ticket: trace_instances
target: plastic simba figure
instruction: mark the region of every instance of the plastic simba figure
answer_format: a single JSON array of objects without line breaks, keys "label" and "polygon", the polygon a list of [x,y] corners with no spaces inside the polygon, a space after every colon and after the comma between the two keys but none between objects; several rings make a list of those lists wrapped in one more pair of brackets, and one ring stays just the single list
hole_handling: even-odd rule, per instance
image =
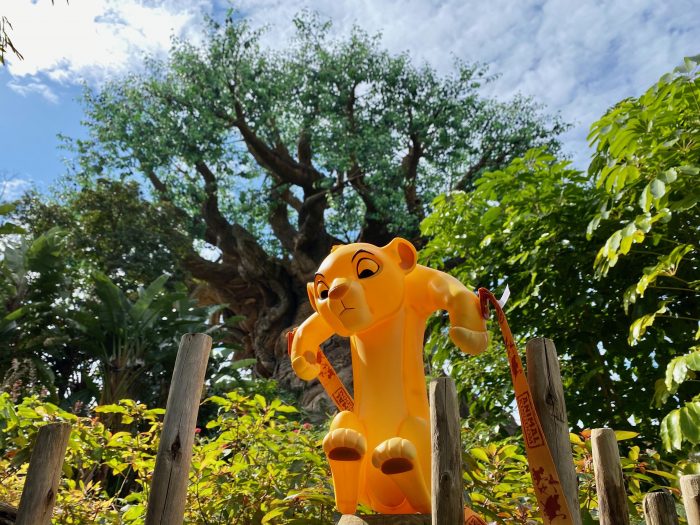
[{"label": "plastic simba figure", "polygon": [[319,268],[312,283],[307,285],[309,299],[315,312],[295,332],[291,349],[292,366],[297,375],[304,380],[313,380],[320,372],[316,357],[320,344],[335,334],[350,338],[354,384],[354,410],[337,413],[322,444],[332,470],[337,508],[344,514],[353,514],[359,501],[382,514],[431,513],[430,488],[431,464],[429,411],[423,360],[423,339],[426,319],[438,309],[449,312],[451,340],[464,352],[477,355],[487,347],[486,323],[481,314],[478,298],[456,279],[442,272],[416,264],[417,254],[413,244],[398,237],[384,247],[361,243],[335,247]]}]

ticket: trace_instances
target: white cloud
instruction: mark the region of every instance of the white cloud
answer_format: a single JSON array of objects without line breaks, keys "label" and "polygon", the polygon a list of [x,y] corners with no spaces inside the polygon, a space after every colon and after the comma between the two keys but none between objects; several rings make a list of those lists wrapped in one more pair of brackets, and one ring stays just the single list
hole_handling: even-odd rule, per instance
[{"label": "white cloud", "polygon": [[29,77],[29,79],[23,82],[18,80],[12,80],[6,84],[11,90],[25,97],[28,95],[35,93],[39,94],[50,102],[55,104],[58,103],[58,97],[48,85],[36,79],[36,77]]},{"label": "white cloud", "polygon": [[33,185],[31,181],[19,178],[8,178],[0,181],[0,200],[9,201],[17,199],[26,191],[30,189]]},{"label": "white cloud", "polygon": [[69,4],[56,0],[54,6],[47,0],[30,2],[24,0],[3,1],[3,13],[13,24],[12,40],[25,59],[20,61],[12,55],[8,56],[9,72],[16,77],[34,76],[43,73],[54,82],[77,83],[82,81],[99,82],[115,74],[123,73],[138,67],[146,54],[160,55],[169,49],[172,35],[196,41],[201,29],[204,14],[211,11],[211,3],[207,0],[180,1],[98,0],[71,0]]},{"label": "white cloud", "polygon": [[[588,154],[585,139],[589,125],[619,99],[640,94],[663,74],[681,62],[683,56],[700,53],[700,11],[695,0],[609,0],[573,2],[565,0],[363,0],[238,0],[234,5],[256,25],[271,25],[273,29],[264,36],[265,42],[281,48],[293,32],[292,17],[305,7],[333,20],[335,34],[347,34],[355,23],[372,33],[381,32],[383,45],[393,52],[409,51],[418,63],[426,61],[444,73],[452,67],[453,57],[487,63],[500,77],[486,92],[504,99],[520,92],[546,104],[551,112],[558,112],[576,127],[563,137],[579,168],[585,165]],[[50,82],[71,83],[85,79],[92,83],[139,67],[143,53],[162,55],[169,48],[171,34],[196,42],[202,38],[203,13],[222,12],[224,0],[70,0],[70,6],[58,0],[53,7],[49,1],[3,0],[3,10],[15,27],[13,40],[26,58],[22,62],[10,57],[9,73],[24,80],[9,87],[25,94],[35,91],[50,98]],[[43,89],[36,76],[46,79]]]},{"label": "white cloud", "polygon": [[442,72],[449,71],[454,55],[467,61],[487,63],[500,77],[486,92],[506,99],[518,93],[532,96],[576,126],[562,138],[577,165],[583,168],[589,155],[585,139],[589,126],[610,106],[625,97],[639,95],[661,76],[680,63],[683,57],[700,53],[700,12],[696,0],[674,0],[666,3],[649,0],[616,0],[572,2],[567,0],[492,0],[488,2],[456,0],[351,0],[323,1],[243,0],[241,4],[246,15],[259,24],[271,24],[276,28],[266,37],[274,43],[292,32],[290,18],[302,8],[315,10],[332,19],[337,33],[347,33],[354,22],[372,33],[381,32],[383,44],[393,52],[407,51],[419,62],[426,61]]}]

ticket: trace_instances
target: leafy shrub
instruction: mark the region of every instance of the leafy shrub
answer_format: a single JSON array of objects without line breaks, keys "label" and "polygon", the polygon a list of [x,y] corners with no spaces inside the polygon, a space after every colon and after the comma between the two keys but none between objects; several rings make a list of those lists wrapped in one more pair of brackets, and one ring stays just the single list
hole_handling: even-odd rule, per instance
[{"label": "leafy shrub", "polygon": [[[333,521],[334,504],[328,468],[320,446],[320,432],[312,426],[295,420],[296,409],[277,400],[269,402],[261,395],[248,397],[232,392],[224,396],[215,396],[206,401],[219,407],[217,417],[196,433],[185,522],[189,524],[326,524]],[[161,428],[163,409],[150,409],[131,400],[123,400],[116,404],[97,407],[95,417],[79,417],[32,397],[25,397],[19,405],[14,405],[8,394],[1,394],[0,401],[0,500],[17,505],[21,494],[31,444],[40,426],[49,422],[69,421],[73,426],[54,514],[55,524],[139,524],[144,522],[150,479],[153,472]],[[107,414],[121,414],[121,423],[132,430],[111,433],[100,420]]]},{"label": "leafy shrub", "polygon": [[[522,524],[541,523],[521,438],[512,437],[481,447],[471,447],[463,453],[465,490],[466,498],[473,510],[495,523]],[[642,502],[646,493],[664,488],[671,491],[676,497],[678,514],[682,517],[683,513],[677,479],[683,474],[692,470],[693,466],[684,461],[674,464],[662,459],[657,451],[649,449],[642,451],[639,446],[632,445],[621,456],[622,469],[628,491],[628,498],[632,524],[644,524]],[[586,430],[579,434],[570,435],[576,471],[579,483],[579,495],[580,511],[585,524],[598,523],[598,501],[595,488],[590,431]],[[631,432],[615,432],[618,441],[636,438],[638,434]],[[469,440],[466,435],[462,437],[463,443]]]},{"label": "leafy shrub", "polygon": [[[209,398],[205,403],[218,407],[217,416],[196,432],[185,520],[186,524],[293,525],[332,524],[336,518],[330,473],[319,442],[325,430],[297,420],[296,409],[276,399],[266,400],[261,394],[247,396],[234,392]],[[94,417],[78,417],[34,397],[26,397],[16,405],[8,394],[0,394],[0,501],[18,505],[26,470],[30,446],[40,426],[53,421],[69,421],[73,426],[54,514],[55,524],[137,525],[143,523],[164,411],[128,400],[96,408]],[[462,434],[465,496],[471,507],[494,523],[541,523],[520,437],[511,437],[480,445],[484,435],[477,424],[467,422]],[[628,447],[622,459],[633,523],[642,523],[641,505],[644,493],[671,485],[670,489],[678,498],[677,477],[693,469],[687,462],[673,464],[663,460],[655,450],[642,451],[637,445]],[[581,511],[587,523],[597,523],[597,500],[593,478],[590,432],[570,435],[579,480]],[[125,431],[111,432],[102,422],[103,417],[119,413]],[[618,432],[618,440],[635,438],[634,432]]]}]

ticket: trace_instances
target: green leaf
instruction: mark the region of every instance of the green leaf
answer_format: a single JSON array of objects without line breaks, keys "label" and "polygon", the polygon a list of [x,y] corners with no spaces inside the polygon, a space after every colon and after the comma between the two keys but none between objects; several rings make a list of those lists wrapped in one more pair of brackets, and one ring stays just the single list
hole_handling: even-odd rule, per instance
[{"label": "green leaf", "polygon": [[700,444],[700,401],[698,402],[690,402],[680,409],[680,415],[679,419],[680,429],[684,439],[694,445]]},{"label": "green leaf", "polygon": [[700,168],[699,168],[695,166],[686,165],[682,165],[684,166],[680,166],[676,169],[685,175],[698,175],[700,172]]},{"label": "green leaf", "polygon": [[667,387],[664,379],[657,379],[655,383],[655,390],[653,399],[652,404],[657,407],[661,407],[662,405],[666,403],[670,395],[670,393]]},{"label": "green leaf", "polygon": [[661,302],[659,308],[654,312],[643,316],[635,320],[630,326],[628,341],[630,345],[635,345],[644,335],[647,329],[654,324],[656,317],[657,316],[667,312],[667,302]]},{"label": "green leaf", "polygon": [[661,174],[658,178],[667,184],[671,184],[677,180],[677,173],[675,169],[671,168]]},{"label": "green leaf", "polygon": [[261,522],[263,524],[269,523],[273,518],[283,515],[286,509],[283,507],[277,507],[270,511],[265,514],[262,519]]},{"label": "green leaf", "polygon": [[488,210],[483,214],[481,218],[480,223],[483,227],[488,227],[501,213],[501,208],[498,206],[494,206]]},{"label": "green leaf", "polygon": [[649,186],[651,193],[655,199],[659,199],[663,197],[666,191],[666,187],[665,183],[658,178],[652,180]]},{"label": "green leaf", "polygon": [[0,215],[6,215],[10,213],[15,210],[17,206],[16,205],[15,203],[1,203],[0,206]]},{"label": "green leaf", "polygon": [[691,353],[672,359],[667,366],[665,378],[665,386],[670,394],[675,394],[679,386],[688,379],[690,371],[700,372],[700,347],[693,347]]},{"label": "green leaf", "polygon": [[263,396],[259,394],[255,394],[254,398],[257,403],[261,408],[265,409],[267,406],[267,402],[264,396]]},{"label": "green leaf", "polygon": [[0,235],[11,234],[23,234],[27,233],[25,229],[19,226],[9,222],[4,222],[0,227]]},{"label": "green leaf", "polygon": [[127,409],[123,406],[117,405],[111,404],[113,405],[106,405],[96,406],[94,409],[95,412],[100,413],[114,413],[127,414]]},{"label": "green leaf", "polygon": [[662,420],[661,427],[661,435],[663,446],[668,451],[681,449],[682,439],[682,435],[680,427],[680,410],[676,409],[671,412]]},{"label": "green leaf", "polygon": [[475,458],[481,461],[483,461],[488,463],[491,461],[483,448],[475,447],[470,450],[471,455]]},{"label": "green leaf", "polygon": [[639,197],[639,205],[641,209],[645,212],[649,212],[652,202],[652,194],[651,190],[650,185],[647,185],[641,193]]},{"label": "green leaf", "polygon": [[638,432],[628,431],[616,431],[618,430],[614,431],[616,440],[617,442],[630,439],[640,436]]},{"label": "green leaf", "polygon": [[646,472],[654,475],[659,476],[672,481],[677,481],[679,477],[669,472],[657,470],[649,469],[647,469]]}]

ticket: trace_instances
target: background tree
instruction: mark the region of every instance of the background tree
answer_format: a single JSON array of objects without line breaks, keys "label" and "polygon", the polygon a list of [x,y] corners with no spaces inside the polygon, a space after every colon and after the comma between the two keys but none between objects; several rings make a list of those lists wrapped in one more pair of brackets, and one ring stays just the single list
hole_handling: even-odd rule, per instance
[{"label": "background tree", "polygon": [[684,439],[695,445],[700,444],[700,382],[696,377],[700,369],[700,252],[698,248],[698,233],[700,229],[700,184],[700,55],[684,59],[684,64],[663,77],[642,96],[621,101],[592,126],[590,137],[596,151],[588,173],[605,190],[588,230],[592,235],[602,224],[614,226],[614,231],[606,238],[595,259],[597,276],[608,276],[627,271],[618,267],[619,263],[631,259],[643,261],[642,270],[631,274],[623,298],[624,308],[633,317],[628,338],[632,346],[655,338],[660,346],[654,353],[663,356],[654,368],[657,375],[655,405],[661,406],[667,403],[674,408],[663,420],[661,429],[665,447],[679,449]]},{"label": "background tree", "polygon": [[[200,307],[190,294],[175,256],[161,240],[165,236],[174,239],[169,246],[175,246],[182,235],[168,229],[167,212],[141,199],[136,184],[100,181],[96,185],[68,194],[64,201],[42,201],[34,194],[26,195],[18,209],[11,205],[1,205],[0,211],[14,212],[25,231],[9,221],[0,226],[0,232],[16,234],[2,238],[0,253],[0,372],[4,388],[21,394],[46,390],[52,399],[66,407],[88,406],[95,402],[108,403],[124,398],[136,399],[158,407],[164,405],[180,336],[187,332],[214,332],[217,349],[211,361],[209,373],[213,383],[217,375],[242,364],[231,359],[232,348],[219,338],[221,306]],[[171,275],[161,274],[169,268]]]},{"label": "background tree", "polygon": [[[466,282],[500,289],[507,282],[515,294],[507,310],[513,326],[522,339],[537,335],[555,338],[562,361],[570,422],[580,420],[584,427],[609,425],[619,429],[633,424],[647,440],[658,442],[659,420],[664,446],[680,449],[684,439],[694,446],[700,442],[700,391],[695,377],[700,367],[698,348],[698,266],[697,233],[700,229],[697,176],[700,172],[699,122],[700,81],[695,57],[650,88],[642,97],[622,100],[591,128],[593,141],[598,146],[587,177],[537,148],[504,169],[484,174],[469,193],[455,192],[437,199],[434,212],[423,224],[424,235],[432,238],[422,255],[430,263],[448,267]],[[437,366],[450,361],[461,384],[474,385],[478,395],[471,398],[473,412],[509,409],[511,389],[500,347],[473,361],[454,354],[436,338],[429,346]]]},{"label": "background tree", "polygon": [[[623,310],[623,294],[631,275],[642,270],[643,260],[631,259],[621,264],[620,273],[601,281],[594,277],[593,264],[598,247],[612,231],[611,226],[601,227],[590,241],[586,235],[586,223],[595,214],[600,192],[587,183],[585,175],[538,148],[513,161],[506,169],[483,174],[472,192],[457,192],[437,198],[434,212],[423,224],[423,232],[432,239],[422,253],[423,261],[437,267],[446,267],[464,282],[498,291],[508,284],[513,294],[506,308],[510,325],[522,343],[534,335],[554,338],[560,356],[570,422],[575,425],[580,421],[583,428],[606,425],[617,429],[630,427],[629,417],[647,439],[654,440],[657,433],[651,421],[660,412],[649,408],[659,363],[667,363],[671,352],[658,338],[651,338],[631,350],[624,336],[631,319]],[[461,356],[444,343],[436,329],[427,346],[437,367],[449,362],[457,382],[467,393],[472,415],[504,422],[512,411],[512,385],[498,327],[491,323],[495,333],[490,350],[477,358]]]},{"label": "background tree", "polygon": [[78,282],[88,281],[97,273],[104,274],[127,293],[135,292],[139,286],[146,285],[164,274],[171,276],[170,284],[188,280],[189,276],[180,262],[191,242],[188,232],[178,225],[177,221],[167,203],[147,202],[136,181],[113,181],[101,178],[79,187],[67,184],[48,197],[32,192],[25,194],[18,204],[17,218],[33,235],[38,236],[54,227],[60,227],[65,248],[63,252],[66,270]]},{"label": "background tree", "polygon": [[[68,383],[77,363],[72,354],[61,355],[60,349],[65,323],[58,311],[69,298],[71,287],[65,271],[65,265],[60,257],[62,240],[59,229],[52,229],[34,238],[28,235],[19,235],[2,238],[0,249],[0,374],[6,384],[10,374],[14,377],[11,386],[19,380],[31,388],[49,388],[54,400],[61,395],[63,386]],[[22,369],[27,373],[17,375]]]},{"label": "background tree", "polygon": [[[78,181],[106,175],[134,175],[149,180],[156,200],[170,203],[194,239],[204,240],[219,251],[219,259],[211,262],[192,249],[183,264],[194,277],[208,283],[216,301],[228,304],[232,312],[245,318],[236,334],[249,357],[256,357],[258,375],[278,378],[288,385],[295,381],[286,356],[284,332],[310,314],[304,286],[333,244],[358,240],[382,244],[399,234],[421,245],[419,226],[436,194],[451,188],[469,188],[484,170],[499,168],[534,145],[543,144],[556,149],[556,135],[565,127],[556,119],[547,118],[531,100],[517,98],[505,104],[481,97],[479,87],[489,80],[484,67],[457,63],[452,74],[441,76],[428,66],[415,67],[407,55],[391,55],[379,48],[378,39],[356,29],[344,40],[332,40],[328,34],[329,25],[308,14],[295,20],[297,35],[282,52],[265,49],[259,43],[259,33],[250,29],[244,20],[232,16],[221,26],[213,25],[203,48],[177,42],[167,63],[153,62],[147,75],[128,77],[84,96],[90,138],[73,144],[80,155]],[[326,349],[348,381],[348,352],[337,352],[337,342]],[[302,403],[315,407],[321,387],[310,388]]]}]

